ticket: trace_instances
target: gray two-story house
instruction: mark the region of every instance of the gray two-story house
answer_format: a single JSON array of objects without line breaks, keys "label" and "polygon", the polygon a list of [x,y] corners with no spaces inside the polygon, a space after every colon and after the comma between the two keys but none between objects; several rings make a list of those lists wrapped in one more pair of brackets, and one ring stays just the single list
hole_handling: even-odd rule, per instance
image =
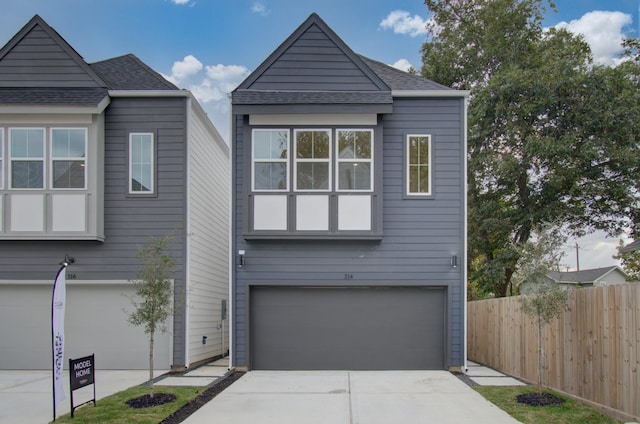
[{"label": "gray two-story house", "polygon": [[318,15],[312,13],[232,94],[233,227],[232,232],[232,364],[251,369],[455,369],[465,365],[466,172],[466,94],[355,54]]},{"label": "gray two-story house", "polygon": [[183,368],[223,354],[229,349],[227,321],[224,317],[229,286],[230,150],[190,92],[179,89],[131,54],[89,64],[42,18],[34,16],[0,51],[0,324],[0,369],[45,369],[51,366],[51,298],[53,281],[65,254],[76,259],[67,269],[66,334],[66,356],[75,358],[95,353],[97,368],[128,369],[148,367],[148,343],[142,327],[129,327],[126,316],[140,264],[136,253],[150,238],[171,234],[171,252],[177,261],[173,281],[176,301],[182,305],[168,322],[169,332],[157,336],[155,349],[156,369]]}]

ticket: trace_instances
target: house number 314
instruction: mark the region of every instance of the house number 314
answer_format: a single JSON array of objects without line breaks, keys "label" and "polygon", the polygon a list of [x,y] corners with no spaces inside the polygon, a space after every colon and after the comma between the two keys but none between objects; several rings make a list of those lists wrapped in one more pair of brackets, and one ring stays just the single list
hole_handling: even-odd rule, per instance
[{"label": "house number 314", "polygon": [[353,274],[347,273],[348,274],[344,274],[344,279],[347,280],[352,280],[353,278]]}]

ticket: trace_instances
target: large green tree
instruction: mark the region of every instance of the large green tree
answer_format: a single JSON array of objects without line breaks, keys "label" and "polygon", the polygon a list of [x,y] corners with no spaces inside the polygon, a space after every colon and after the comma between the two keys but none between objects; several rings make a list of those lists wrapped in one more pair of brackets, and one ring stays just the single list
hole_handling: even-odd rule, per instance
[{"label": "large green tree", "polygon": [[603,229],[613,234],[640,222],[637,215],[640,155],[638,135],[640,131],[640,102],[637,61],[630,60],[614,68],[593,65],[589,46],[579,37],[564,30],[542,29],[543,15],[555,7],[552,2],[536,0],[426,0],[426,5],[433,15],[429,28],[429,37],[423,48],[422,76],[450,86],[471,91],[468,122],[469,236],[470,277],[484,290],[498,296],[510,294],[519,256],[519,247],[531,239],[533,228],[557,223],[569,235],[580,235],[595,229]]}]

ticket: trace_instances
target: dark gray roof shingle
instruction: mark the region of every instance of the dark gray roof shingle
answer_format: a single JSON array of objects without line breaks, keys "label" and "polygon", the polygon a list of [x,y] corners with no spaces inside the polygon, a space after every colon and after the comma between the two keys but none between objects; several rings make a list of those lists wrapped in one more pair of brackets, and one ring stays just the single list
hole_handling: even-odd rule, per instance
[{"label": "dark gray roof shingle", "polygon": [[93,71],[103,79],[109,86],[108,88],[114,90],[180,90],[176,86],[168,81],[158,73],[145,64],[133,54],[129,54],[95,63],[89,65]]},{"label": "dark gray roof shingle", "polygon": [[84,89],[62,88],[0,88],[0,104],[19,105],[72,105],[87,106],[96,105],[102,101],[108,94],[107,88],[88,88]]},{"label": "dark gray roof shingle", "polygon": [[418,91],[449,90],[455,91],[453,89],[435,82],[397,69],[390,66],[360,55],[359,56],[374,72],[381,79],[393,90],[414,90]]},{"label": "dark gray roof shingle", "polygon": [[249,104],[253,105],[266,104],[387,104],[392,102],[391,92],[351,92],[329,91],[324,92],[308,91],[270,91],[248,90],[237,90],[232,93],[232,100],[234,104]]}]

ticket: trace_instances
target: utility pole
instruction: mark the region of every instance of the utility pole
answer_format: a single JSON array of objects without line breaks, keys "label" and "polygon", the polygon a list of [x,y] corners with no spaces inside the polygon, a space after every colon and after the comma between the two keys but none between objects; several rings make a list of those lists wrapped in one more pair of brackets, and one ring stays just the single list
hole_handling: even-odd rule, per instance
[{"label": "utility pole", "polygon": [[575,246],[576,254],[576,270],[579,271],[580,271],[579,260],[579,246],[577,242],[576,242]]}]

